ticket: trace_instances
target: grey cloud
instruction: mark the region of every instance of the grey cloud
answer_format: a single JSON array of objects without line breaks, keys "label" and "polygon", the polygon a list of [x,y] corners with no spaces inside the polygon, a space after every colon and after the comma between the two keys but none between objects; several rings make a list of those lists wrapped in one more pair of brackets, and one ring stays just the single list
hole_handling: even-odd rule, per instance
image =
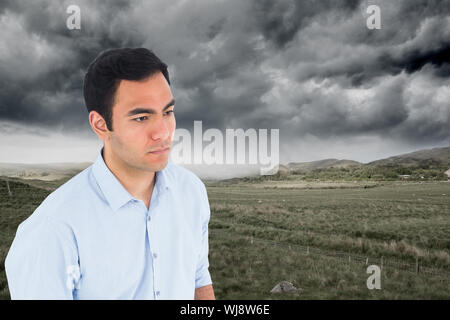
[{"label": "grey cloud", "polygon": [[358,7],[360,0],[342,1],[337,2],[332,0],[318,1],[309,0],[305,1],[296,1],[292,0],[278,1],[262,0],[264,1],[254,1],[252,9],[252,17],[254,17],[256,24],[265,38],[273,42],[277,47],[282,48],[292,40],[298,32],[316,19],[318,15],[323,15],[331,11],[337,11],[345,17]]},{"label": "grey cloud", "polygon": [[[449,105],[442,102],[450,98],[447,87],[450,76],[450,6],[447,1],[391,1],[387,0],[347,1],[238,1],[234,2],[176,1],[169,4],[165,1],[109,1],[105,3],[95,3],[86,0],[57,2],[39,1],[4,1],[0,7],[1,40],[6,42],[0,53],[0,119],[75,133],[90,131],[82,94],[82,80],[89,63],[103,50],[108,48],[145,46],[153,50],[169,65],[173,90],[177,103],[177,126],[189,128],[195,120],[202,120],[205,128],[280,128],[281,145],[289,145],[309,135],[324,139],[344,139],[370,135],[383,139],[396,139],[409,143],[436,144],[449,140]],[[379,4],[382,11],[382,30],[368,30],[365,25],[367,15],[364,11],[368,4]],[[68,31],[65,25],[66,9],[69,4],[80,5],[82,17],[82,30]],[[423,83],[433,83],[432,87],[425,88]]]}]

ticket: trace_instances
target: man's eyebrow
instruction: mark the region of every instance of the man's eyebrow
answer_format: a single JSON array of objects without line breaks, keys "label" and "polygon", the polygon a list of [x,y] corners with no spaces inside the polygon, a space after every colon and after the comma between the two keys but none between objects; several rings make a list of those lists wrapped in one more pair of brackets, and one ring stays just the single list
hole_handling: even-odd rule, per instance
[{"label": "man's eyebrow", "polygon": [[[156,112],[154,109],[138,107],[139,108],[135,108],[129,111],[126,115],[128,117],[139,114],[145,113],[152,114],[156,114]],[[175,99],[173,99],[163,108],[163,112],[164,111],[170,107],[175,105]]]}]

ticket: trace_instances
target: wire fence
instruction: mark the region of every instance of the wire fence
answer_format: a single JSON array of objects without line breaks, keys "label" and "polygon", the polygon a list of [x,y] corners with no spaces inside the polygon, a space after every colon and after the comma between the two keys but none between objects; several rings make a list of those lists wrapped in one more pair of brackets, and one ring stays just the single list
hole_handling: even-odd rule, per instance
[{"label": "wire fence", "polygon": [[[305,255],[311,255],[331,257],[338,259],[338,261],[346,263],[355,263],[368,266],[372,264],[378,265],[382,270],[385,268],[394,271],[400,271],[418,275],[421,274],[438,277],[443,281],[450,281],[450,272],[441,268],[426,266],[420,262],[419,256],[414,263],[396,258],[381,256],[377,258],[373,257],[357,255],[353,253],[344,252],[324,249],[306,245],[293,244],[267,239],[260,238],[234,233],[233,236],[236,235],[246,239],[250,244],[257,243],[263,243],[295,251],[297,253]],[[214,236],[218,235],[225,236],[230,236],[230,231],[225,229],[210,229],[210,235]]]}]

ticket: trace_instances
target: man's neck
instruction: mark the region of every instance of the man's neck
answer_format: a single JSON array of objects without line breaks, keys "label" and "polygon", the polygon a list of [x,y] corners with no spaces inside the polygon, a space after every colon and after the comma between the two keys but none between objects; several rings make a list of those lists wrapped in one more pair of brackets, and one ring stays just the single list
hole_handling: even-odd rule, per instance
[{"label": "man's neck", "polygon": [[150,172],[131,167],[127,165],[113,154],[108,148],[104,147],[102,154],[105,163],[110,170],[125,188],[134,198],[142,200],[148,208],[153,190],[156,178],[155,172]]}]

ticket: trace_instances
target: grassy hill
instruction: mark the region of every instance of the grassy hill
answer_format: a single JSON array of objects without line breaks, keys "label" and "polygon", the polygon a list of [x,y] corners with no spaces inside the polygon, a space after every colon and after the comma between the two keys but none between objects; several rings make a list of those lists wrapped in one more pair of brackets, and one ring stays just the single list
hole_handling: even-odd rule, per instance
[{"label": "grassy hill", "polygon": [[357,166],[362,164],[358,162],[351,160],[326,159],[325,159],[323,160],[314,161],[310,162],[290,163],[286,166],[289,170],[299,172],[306,172],[318,169],[324,169],[333,167],[336,168],[347,168],[351,166]]},{"label": "grassy hill", "polygon": [[14,177],[24,179],[37,179],[47,181],[69,178],[91,165],[88,161],[84,163],[59,163],[37,164],[8,163],[0,163],[0,176]]},{"label": "grassy hill", "polygon": [[436,180],[445,181],[449,178],[444,174],[450,167],[450,147],[444,148],[436,148],[409,153],[378,160],[365,164],[350,160],[328,159],[308,162],[294,163],[290,163],[285,166],[281,166],[277,175],[273,176],[265,176],[249,178],[254,181],[277,180],[300,180],[311,181],[318,180],[322,181],[331,180],[342,180],[346,181],[357,180],[384,181],[405,179],[419,181],[423,181]]},{"label": "grassy hill", "polygon": [[422,150],[390,157],[370,162],[366,164],[351,160],[327,159],[308,162],[292,162],[282,167],[283,170],[287,170],[292,172],[299,171],[307,172],[318,169],[341,168],[347,168],[355,166],[368,167],[375,167],[373,166],[382,167],[396,166],[415,167],[422,167],[426,168],[430,166],[435,166],[450,167],[450,147],[446,147],[442,148],[435,148]]},{"label": "grassy hill", "polygon": [[422,150],[405,154],[400,155],[391,157],[384,159],[373,161],[366,165],[373,166],[394,166],[417,167],[440,166],[450,168],[450,147],[445,148],[437,148]]}]

